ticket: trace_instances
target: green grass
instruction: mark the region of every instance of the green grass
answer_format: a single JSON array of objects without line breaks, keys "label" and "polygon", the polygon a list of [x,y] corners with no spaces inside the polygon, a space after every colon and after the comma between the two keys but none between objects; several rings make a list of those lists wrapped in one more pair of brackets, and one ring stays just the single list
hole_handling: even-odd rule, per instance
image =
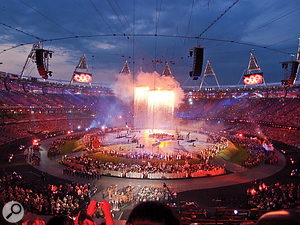
[{"label": "green grass", "polygon": [[221,157],[226,160],[231,162],[234,163],[241,165],[244,161],[249,155],[245,148],[240,148],[242,147],[236,145],[231,142],[229,142],[229,146],[225,149],[220,152],[219,155]]},{"label": "green grass", "polygon": [[74,152],[83,150],[84,149],[83,146],[79,145],[77,142],[78,140],[76,139],[74,140],[70,140],[66,141],[66,143],[65,144],[60,146],[61,154],[64,155],[69,154]]}]

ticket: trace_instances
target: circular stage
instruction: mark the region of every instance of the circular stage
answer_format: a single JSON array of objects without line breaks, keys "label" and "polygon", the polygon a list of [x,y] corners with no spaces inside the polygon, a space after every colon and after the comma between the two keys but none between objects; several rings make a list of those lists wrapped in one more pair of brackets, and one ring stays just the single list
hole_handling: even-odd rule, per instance
[{"label": "circular stage", "polygon": [[116,133],[109,133],[105,135],[104,142],[104,147],[114,146],[121,147],[121,149],[114,149],[120,151],[125,150],[129,152],[138,152],[153,153],[168,154],[187,153],[192,154],[196,154],[200,151],[213,146],[214,144],[208,142],[208,135],[201,133],[192,133],[183,131],[179,132],[176,132],[172,130],[139,130],[137,131],[131,131],[133,132],[124,131]]},{"label": "circular stage", "polygon": [[[162,180],[154,179],[129,179],[126,177],[114,177],[104,176],[99,180],[90,180],[80,177],[65,175],[63,172],[64,166],[58,163],[61,159],[61,155],[51,160],[47,157],[47,153],[50,143],[59,137],[55,137],[47,140],[41,141],[41,158],[39,166],[33,166],[38,169],[51,175],[72,181],[86,183],[92,183],[100,186],[104,189],[116,183],[121,188],[129,185],[138,186],[156,186],[160,187],[165,183],[175,191],[180,192],[186,191],[220,187],[245,183],[258,179],[262,179],[273,175],[283,169],[286,163],[284,156],[279,152],[277,152],[279,159],[278,164],[274,165],[265,164],[263,163],[254,168],[248,169],[224,160],[220,158],[217,160],[219,164],[225,165],[226,170],[232,172],[221,176],[195,178],[183,179],[166,179]],[[116,140],[115,144],[126,144],[127,138],[118,138],[116,133],[111,133],[106,140],[108,144],[110,140]],[[188,149],[196,148],[187,140],[182,140],[179,144]],[[201,143],[207,136],[195,133],[189,138],[191,139],[197,135],[198,141],[196,145]],[[167,143],[174,143],[167,146],[168,151],[172,149],[176,151],[177,142],[172,140]],[[79,155],[82,153],[74,153],[70,155]],[[183,132],[182,134],[188,134],[188,132]],[[208,147],[212,144],[206,143]],[[144,143],[141,138],[141,143]],[[172,144],[174,148],[171,148]]]},{"label": "circular stage", "polygon": [[[74,167],[78,170],[91,171],[101,175],[126,178],[153,179],[178,179],[200,177],[221,175],[226,173],[225,168],[213,160],[219,152],[227,147],[228,143],[227,139],[222,137],[207,135],[202,133],[180,132],[160,130],[143,130],[133,131],[127,130],[127,131],[107,133],[103,137],[103,133],[99,133],[87,134],[80,140],[87,149],[84,156],[79,156],[63,157],[62,163],[68,168],[73,169],[66,169],[66,174],[73,174]],[[101,139],[102,145],[98,145],[98,139]]]}]

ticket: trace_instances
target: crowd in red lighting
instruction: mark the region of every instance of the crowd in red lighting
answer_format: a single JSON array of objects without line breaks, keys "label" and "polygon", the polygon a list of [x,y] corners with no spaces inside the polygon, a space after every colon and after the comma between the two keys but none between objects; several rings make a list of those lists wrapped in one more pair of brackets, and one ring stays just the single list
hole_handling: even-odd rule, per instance
[{"label": "crowd in red lighting", "polygon": [[263,210],[273,210],[293,208],[297,205],[297,201],[299,194],[299,186],[292,183],[288,184],[280,184],[278,183],[270,185],[267,185],[262,182],[252,187],[247,190],[248,204],[249,208],[255,208]]},{"label": "crowd in red lighting", "polygon": [[58,214],[73,215],[79,212],[78,211],[85,203],[97,191],[97,187],[93,187],[88,184],[81,185],[77,183],[68,184],[60,185],[59,186],[48,184],[43,184],[38,187],[34,186],[31,187],[23,184],[22,180],[23,180],[22,176],[14,172],[13,174],[9,175],[3,176],[0,181],[0,185],[2,201],[6,202],[14,200],[19,202],[29,211],[38,214],[47,214],[54,215]]},{"label": "crowd in red lighting", "polygon": [[122,172],[124,177],[126,173],[134,172],[144,174],[144,177],[147,178],[147,174],[164,173],[176,174],[177,173],[184,173],[188,174],[199,171],[203,170],[205,171],[216,170],[221,167],[204,161],[201,163],[192,165],[186,164],[182,165],[174,164],[175,165],[160,163],[158,162],[150,164],[137,164],[133,163],[129,165],[123,163],[103,162],[90,158],[82,156],[71,156],[67,157],[64,157],[62,161],[63,164],[69,168],[64,170],[66,174],[74,175],[82,177],[99,177],[95,174],[99,174],[103,170],[115,171]]}]

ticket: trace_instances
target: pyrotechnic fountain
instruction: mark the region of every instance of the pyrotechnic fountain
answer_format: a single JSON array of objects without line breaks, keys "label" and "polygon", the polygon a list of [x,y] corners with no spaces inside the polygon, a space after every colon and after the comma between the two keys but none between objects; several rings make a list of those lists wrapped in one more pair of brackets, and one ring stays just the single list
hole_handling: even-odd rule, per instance
[{"label": "pyrotechnic fountain", "polygon": [[167,63],[165,69],[161,76],[156,72],[151,73],[139,72],[134,76],[131,75],[127,62],[125,62],[123,68],[117,78],[117,80],[114,85],[114,91],[117,97],[129,105],[132,104],[133,99],[134,108],[134,124],[135,129],[166,130],[172,130],[176,127],[173,124],[173,118],[174,110],[181,102],[184,96],[183,90],[173,76]]},{"label": "pyrotechnic fountain", "polygon": [[142,129],[166,129],[170,130],[173,129],[173,117],[175,100],[175,96],[174,91],[170,90],[164,90],[156,89],[150,90],[150,88],[145,86],[141,87],[135,87],[134,106],[134,124],[135,128]]}]

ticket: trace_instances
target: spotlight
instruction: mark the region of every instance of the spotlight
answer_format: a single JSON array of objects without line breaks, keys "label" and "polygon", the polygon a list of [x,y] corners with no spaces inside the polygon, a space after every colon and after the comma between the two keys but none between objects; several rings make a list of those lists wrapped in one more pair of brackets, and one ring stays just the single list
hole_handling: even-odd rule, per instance
[{"label": "spotlight", "polygon": [[37,139],[34,139],[32,143],[34,145],[38,145],[39,144]]},{"label": "spotlight", "polygon": [[235,216],[236,215],[238,214],[238,210],[234,210],[233,212]]}]

